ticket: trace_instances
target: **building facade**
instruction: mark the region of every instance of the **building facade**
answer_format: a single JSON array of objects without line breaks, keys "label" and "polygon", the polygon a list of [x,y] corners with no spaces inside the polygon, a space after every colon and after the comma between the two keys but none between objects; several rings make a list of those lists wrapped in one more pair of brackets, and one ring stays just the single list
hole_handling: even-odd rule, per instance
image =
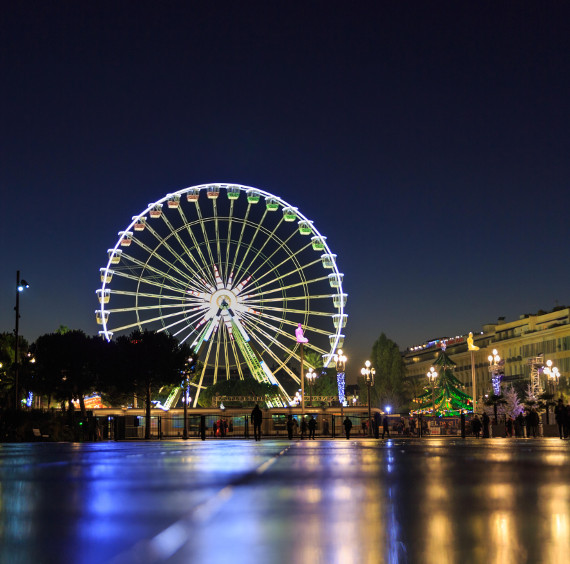
[{"label": "building facade", "polygon": [[[407,370],[407,377],[420,388],[427,384],[427,373],[445,343],[447,353],[456,364],[455,375],[465,386],[465,391],[472,396],[472,361],[475,368],[476,388],[478,397],[486,393],[492,393],[488,356],[496,349],[504,363],[503,385],[513,382],[526,380],[530,382],[530,368],[529,360],[542,354],[545,362],[550,359],[559,370],[562,379],[566,379],[570,374],[570,307],[557,307],[553,311],[522,315],[518,320],[509,322],[500,317],[497,323],[484,325],[481,332],[473,335],[473,343],[480,350],[470,351],[467,344],[468,335],[436,339],[408,349],[403,355]],[[546,383],[543,378],[542,386],[546,390]]]}]

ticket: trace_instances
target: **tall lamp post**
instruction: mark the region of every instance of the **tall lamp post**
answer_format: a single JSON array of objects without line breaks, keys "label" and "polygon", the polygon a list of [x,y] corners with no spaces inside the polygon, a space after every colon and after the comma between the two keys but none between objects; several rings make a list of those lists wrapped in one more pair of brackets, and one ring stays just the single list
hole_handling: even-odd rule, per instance
[{"label": "tall lamp post", "polygon": [[309,405],[312,406],[312,390],[314,381],[317,376],[317,375],[313,370],[313,368],[310,368],[306,375],[306,379],[307,378],[309,382],[309,386],[310,396]]},{"label": "tall lamp post", "polygon": [[552,388],[553,394],[557,393],[556,392],[558,383],[560,375],[558,367],[553,366],[553,362],[547,359],[546,366],[543,370],[543,374],[547,375],[549,384]]},{"label": "tall lamp post", "polygon": [[[546,365],[543,370],[543,373],[547,376],[549,385],[553,396],[555,396],[557,388],[560,375],[558,368],[554,366],[552,360],[547,360]],[[548,402],[546,407],[547,419],[548,424]]]},{"label": "tall lamp post", "polygon": [[371,388],[374,384],[375,373],[375,369],[371,365],[370,361],[368,359],[365,363],[365,367],[361,368],[361,374],[365,379],[368,389],[368,436],[372,435],[371,405]]},{"label": "tall lamp post", "polygon": [[492,354],[488,356],[489,366],[489,371],[491,374],[491,379],[493,388],[493,392],[495,396],[499,396],[501,393],[501,375],[500,371],[501,367],[501,358],[498,353],[497,349],[493,349]]},{"label": "tall lamp post", "polygon": [[427,373],[428,380],[429,380],[431,384],[432,394],[432,400],[433,410],[432,414],[435,418],[436,409],[435,402],[435,382],[438,376],[438,373],[432,365]]},{"label": "tall lamp post", "polygon": [[20,278],[20,272],[18,269],[17,274],[16,296],[15,315],[15,368],[14,372],[15,394],[15,407],[18,411],[21,407],[19,399],[19,320],[20,316],[19,311],[19,303],[20,293],[29,288],[29,284],[24,280]]}]

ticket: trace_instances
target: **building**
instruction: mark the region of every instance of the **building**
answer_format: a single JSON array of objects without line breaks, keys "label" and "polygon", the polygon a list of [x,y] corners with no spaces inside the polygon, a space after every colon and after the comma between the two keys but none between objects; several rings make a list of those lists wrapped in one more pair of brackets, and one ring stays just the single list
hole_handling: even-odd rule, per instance
[{"label": "building", "polygon": [[[551,312],[540,311],[535,314],[523,314],[517,321],[506,322],[504,318],[499,318],[497,323],[484,325],[481,332],[473,335],[474,345],[480,348],[473,352],[473,362],[475,366],[477,397],[492,391],[488,357],[495,348],[504,362],[504,372],[503,383],[526,380],[530,382],[530,370],[529,359],[544,354],[544,361],[552,360],[554,366],[558,367],[562,379],[570,375],[570,307],[555,307]],[[439,353],[444,342],[448,354],[456,364],[455,375],[465,386],[465,391],[472,396],[471,352],[468,348],[468,334],[449,338],[435,339],[414,347],[410,347],[403,355],[407,370],[407,378],[421,390],[427,383],[426,375]]]}]

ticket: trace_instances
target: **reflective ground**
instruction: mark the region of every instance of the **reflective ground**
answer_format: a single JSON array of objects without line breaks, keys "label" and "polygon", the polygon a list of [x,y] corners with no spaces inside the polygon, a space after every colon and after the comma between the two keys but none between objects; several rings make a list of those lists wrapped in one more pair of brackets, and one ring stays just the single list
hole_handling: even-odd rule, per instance
[{"label": "reflective ground", "polygon": [[557,439],[495,439],[489,440],[430,438],[426,439],[297,441],[267,440],[262,442],[229,440],[71,444],[67,443],[8,444],[0,446],[0,562],[5,563],[149,563],[153,562],[232,563],[397,563],[484,563],[567,562],[570,557],[570,442]]}]

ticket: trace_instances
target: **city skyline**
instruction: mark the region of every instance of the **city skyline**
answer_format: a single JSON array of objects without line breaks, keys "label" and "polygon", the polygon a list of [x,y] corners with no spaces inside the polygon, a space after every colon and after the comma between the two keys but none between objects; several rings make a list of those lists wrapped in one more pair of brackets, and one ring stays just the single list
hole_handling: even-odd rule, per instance
[{"label": "city skyline", "polygon": [[5,114],[0,173],[4,211],[0,229],[4,246],[0,302],[0,331],[13,331],[16,270],[31,284],[21,302],[20,333],[29,340],[64,325],[95,335],[99,270],[118,233],[150,202],[190,185],[226,181],[258,187],[284,198],[313,221],[336,255],[348,295],[346,336],[347,370],[356,374],[382,331],[403,349],[430,339],[477,332],[485,324],[570,303],[567,223],[570,140],[570,49],[567,6],[549,4],[538,7],[440,4],[438,9],[417,3],[413,9],[365,2],[352,7],[322,3],[278,5],[160,6],[142,2],[135,7],[11,5],[5,15],[2,68],[7,86],[1,94]]}]

